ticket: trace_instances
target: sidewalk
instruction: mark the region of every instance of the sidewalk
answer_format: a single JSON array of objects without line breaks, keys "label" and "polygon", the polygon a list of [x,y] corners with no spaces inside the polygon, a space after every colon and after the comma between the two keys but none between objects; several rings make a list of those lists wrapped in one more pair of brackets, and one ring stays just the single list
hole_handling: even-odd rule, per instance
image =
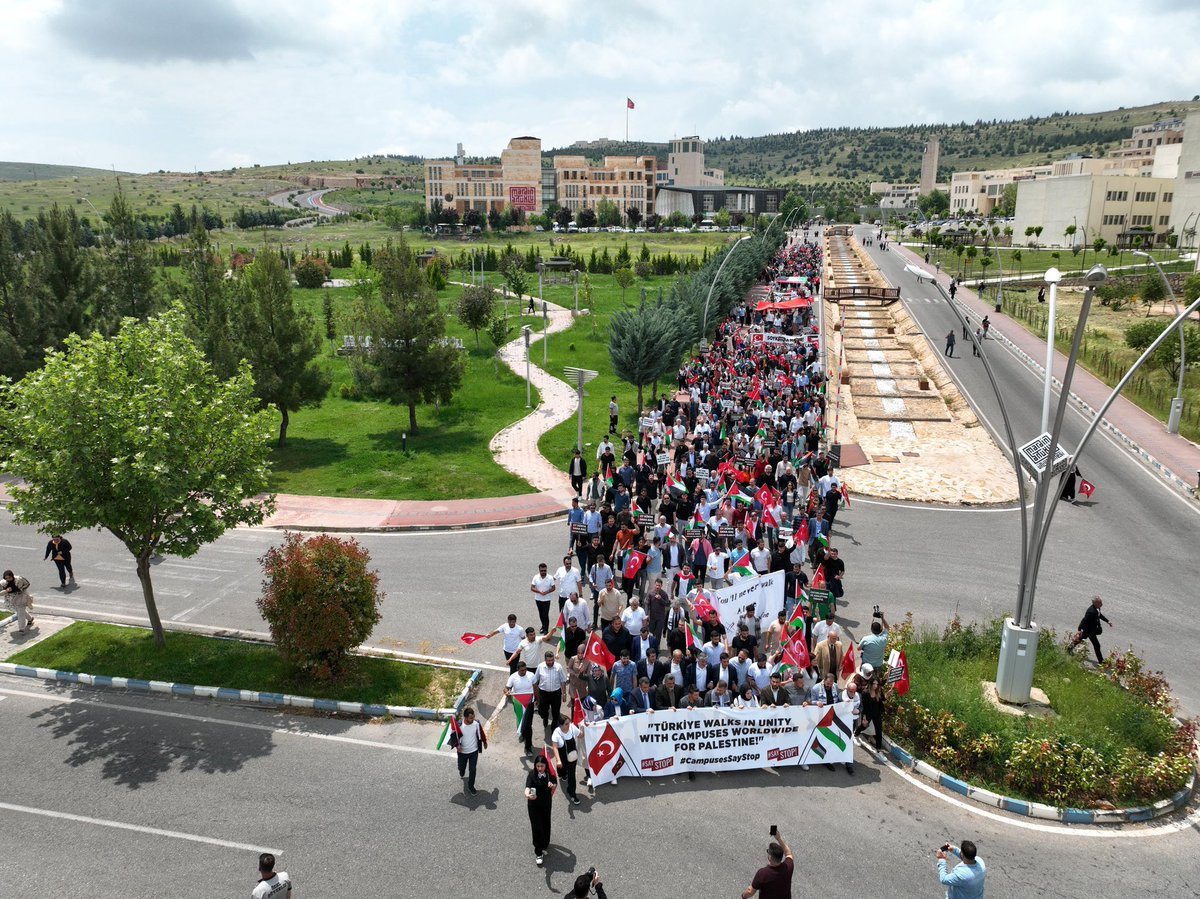
[{"label": "sidewalk", "polygon": [[[1107,412],[1101,426],[1110,432],[1168,482],[1187,495],[1192,495],[1200,468],[1200,446],[1179,435],[1168,434],[1164,424],[1121,395]],[[1034,369],[1043,374],[1046,343],[1031,333],[1019,322],[1002,313],[995,312],[992,304],[981,301],[974,291],[961,284],[955,298],[978,319],[989,315],[991,323],[989,335],[1005,341]],[[1075,371],[1072,384],[1072,396],[1077,404],[1093,415],[1111,394],[1111,388],[1080,365]],[[918,256],[906,247],[893,243],[892,248],[900,252],[914,265],[925,270],[947,289],[951,279],[945,272],[937,274]],[[1059,387],[1068,357],[1057,350],[1054,359],[1054,375]]]}]

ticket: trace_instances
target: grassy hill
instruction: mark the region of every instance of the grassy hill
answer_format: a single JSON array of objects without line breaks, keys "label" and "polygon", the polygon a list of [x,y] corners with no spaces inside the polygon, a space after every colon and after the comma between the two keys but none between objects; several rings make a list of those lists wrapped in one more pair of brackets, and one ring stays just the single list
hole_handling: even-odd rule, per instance
[{"label": "grassy hill", "polygon": [[[113,176],[113,172],[109,170],[89,167],[41,164],[36,163],[0,161],[0,182],[14,181],[15,182],[63,179],[75,177],[88,177]],[[120,172],[119,175],[128,175],[132,173]]]},{"label": "grassy hill", "polygon": [[[1101,155],[1119,146],[1135,126],[1187,115],[1200,109],[1200,102],[1171,101],[1145,106],[1090,113],[1062,113],[1019,120],[868,128],[828,128],[751,137],[717,137],[706,142],[706,164],[725,169],[729,181],[749,185],[803,184],[836,181],[917,181],[923,148],[929,137],[940,138],[940,180],[947,180],[952,171],[994,168],[1049,162],[1074,152]],[[667,144],[633,142],[599,150],[560,149],[549,152],[583,155],[596,160],[606,155],[656,155],[665,164]]]}]

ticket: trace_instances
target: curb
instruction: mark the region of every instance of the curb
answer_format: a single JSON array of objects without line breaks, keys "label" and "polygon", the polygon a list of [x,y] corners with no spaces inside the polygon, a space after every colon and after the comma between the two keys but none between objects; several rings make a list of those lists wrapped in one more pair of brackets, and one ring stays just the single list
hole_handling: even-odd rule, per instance
[{"label": "curb", "polygon": [[1197,787],[1197,776],[1194,771],[1191,785],[1168,798],[1147,806],[1110,810],[1098,810],[1057,807],[1000,795],[989,790],[974,786],[945,773],[918,759],[885,736],[886,752],[899,765],[960,795],[984,805],[1021,816],[1060,822],[1066,824],[1112,824],[1145,822],[1180,809],[1188,803]]},{"label": "curb", "polygon": [[[517,517],[496,519],[458,524],[434,525],[407,525],[403,524],[371,526],[341,526],[306,524],[266,524],[258,526],[261,530],[330,533],[392,533],[415,532],[453,532],[532,523],[559,518],[565,518],[569,510],[564,508],[556,511]],[[481,498],[481,502],[489,498]]]}]

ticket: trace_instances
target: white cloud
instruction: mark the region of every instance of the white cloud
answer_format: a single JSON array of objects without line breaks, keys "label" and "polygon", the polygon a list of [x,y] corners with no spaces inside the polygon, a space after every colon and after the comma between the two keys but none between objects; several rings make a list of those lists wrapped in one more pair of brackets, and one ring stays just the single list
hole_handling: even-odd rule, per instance
[{"label": "white cloud", "polygon": [[[983,7],[965,0],[929,0],[904,4],[846,0],[731,5],[710,0],[606,0],[513,0],[447,8],[414,0],[206,0],[163,4],[153,0],[76,0],[39,4],[0,0],[0,76],[8,86],[5,129],[0,129],[0,158],[149,170],[348,157],[376,150],[442,156],[461,140],[471,154],[495,155],[512,135],[534,134],[550,148],[581,139],[624,136],[626,95],[638,104],[629,117],[631,137],[661,141],[680,134],[744,136],[813,127],[1009,118],[1060,110],[1097,110],[1171,99],[1188,99],[1200,89],[1200,58],[1190,46],[1200,27],[1200,9],[1190,4],[1094,2],[1009,3]],[[187,21],[204,38],[184,47],[164,26]],[[130,11],[152,9],[155,17],[133,29],[125,27]]]}]

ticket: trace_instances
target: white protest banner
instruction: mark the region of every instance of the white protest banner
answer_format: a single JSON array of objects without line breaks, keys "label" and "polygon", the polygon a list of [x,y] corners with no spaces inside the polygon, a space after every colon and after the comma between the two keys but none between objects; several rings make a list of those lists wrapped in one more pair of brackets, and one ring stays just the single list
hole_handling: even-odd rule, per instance
[{"label": "white protest banner", "polygon": [[755,614],[763,630],[770,625],[784,608],[784,572],[778,571],[764,575],[738,579],[730,586],[712,592],[705,590],[705,596],[717,610],[719,619],[732,636],[736,631],[738,622],[750,602],[755,604]]},{"label": "white protest banner", "polygon": [[808,764],[853,762],[852,703],[842,702],[830,706],[786,707],[748,709],[722,708],[672,709],[629,715],[584,725],[584,736],[588,751],[586,759],[592,784],[599,785],[616,781],[621,776],[650,777],[700,771],[723,771]]}]

